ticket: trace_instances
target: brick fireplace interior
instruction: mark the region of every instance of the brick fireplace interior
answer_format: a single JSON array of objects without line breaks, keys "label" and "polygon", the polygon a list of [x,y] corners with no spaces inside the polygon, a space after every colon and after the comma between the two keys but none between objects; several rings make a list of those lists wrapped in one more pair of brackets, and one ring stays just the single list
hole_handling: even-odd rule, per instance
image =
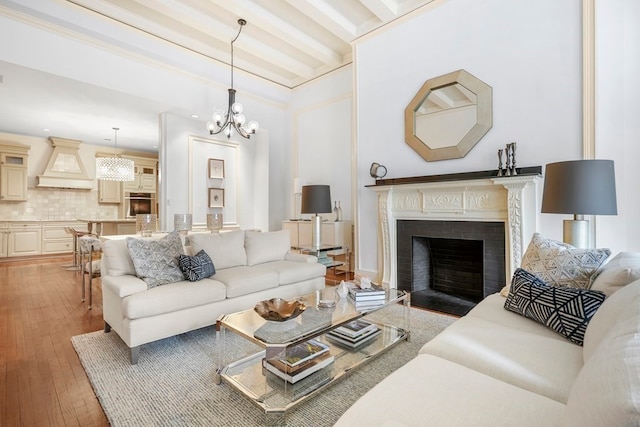
[{"label": "brick fireplace interior", "polygon": [[411,292],[411,305],[458,315],[464,315],[485,297],[500,290],[505,285],[505,222],[467,221],[401,220],[397,220],[397,288]]}]

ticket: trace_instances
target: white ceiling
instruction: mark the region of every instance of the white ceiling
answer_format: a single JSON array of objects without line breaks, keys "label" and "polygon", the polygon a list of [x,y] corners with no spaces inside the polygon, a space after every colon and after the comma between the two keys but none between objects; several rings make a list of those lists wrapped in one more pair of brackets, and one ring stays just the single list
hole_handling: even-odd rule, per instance
[{"label": "white ceiling", "polygon": [[[225,64],[230,63],[230,43],[238,31],[237,18],[244,18],[248,22],[234,46],[234,67],[286,88],[293,88],[352,62],[352,41],[432,1],[428,0],[65,0],[0,0],[0,14],[13,19],[18,16],[22,22],[34,22],[59,34],[96,39],[103,43],[118,43],[118,49],[128,49],[132,53],[162,57],[164,53],[152,52],[149,47],[137,42],[138,38],[150,41],[165,50],[164,56],[168,57],[177,49]],[[0,56],[0,131],[39,136],[47,136],[42,127],[47,125],[56,136],[82,140],[94,144],[112,144],[104,141],[113,126],[119,126],[122,130],[118,137],[119,146],[152,151],[158,140],[158,113],[175,110],[173,105],[164,105],[77,81],[22,67],[5,61]],[[113,34],[127,33],[137,35],[136,42],[119,43]]]}]

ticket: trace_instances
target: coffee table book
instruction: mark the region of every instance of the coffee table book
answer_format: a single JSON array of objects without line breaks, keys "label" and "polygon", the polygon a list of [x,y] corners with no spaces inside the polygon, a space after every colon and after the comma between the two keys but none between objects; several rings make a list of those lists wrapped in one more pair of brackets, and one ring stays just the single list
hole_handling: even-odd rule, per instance
[{"label": "coffee table book", "polygon": [[326,338],[329,340],[348,347],[351,348],[358,348],[366,343],[370,342],[381,333],[381,329],[377,329],[365,335],[355,338],[351,338],[337,334],[333,332],[326,333]]},{"label": "coffee table book", "polygon": [[274,359],[264,359],[263,365],[268,371],[293,384],[309,376],[334,362],[334,356],[327,352],[317,356],[295,367],[290,366],[282,360]]},{"label": "coffee table book", "polygon": [[282,363],[282,364],[291,368],[299,366],[329,351],[329,347],[327,345],[315,340],[308,340],[310,341],[303,342],[290,347],[286,351],[286,356],[284,360],[277,360]]},{"label": "coffee table book", "polygon": [[384,300],[386,296],[385,289],[381,287],[376,285],[372,285],[372,287],[363,289],[353,283],[349,283],[348,286],[349,290],[349,294],[353,299],[357,301],[378,300]]},{"label": "coffee table book", "polygon": [[377,330],[376,325],[359,319],[359,320],[354,321],[338,327],[334,329],[334,332],[350,337],[354,338],[368,333]]}]

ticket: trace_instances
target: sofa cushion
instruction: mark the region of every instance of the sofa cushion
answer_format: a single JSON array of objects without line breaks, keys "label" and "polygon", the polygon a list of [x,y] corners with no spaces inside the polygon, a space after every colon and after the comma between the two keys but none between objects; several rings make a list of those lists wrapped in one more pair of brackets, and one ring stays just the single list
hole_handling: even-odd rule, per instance
[{"label": "sofa cushion", "polygon": [[290,249],[291,245],[289,230],[280,230],[282,231],[267,232],[245,231],[245,247],[247,258],[247,265],[251,266],[268,262],[284,260],[287,253]]},{"label": "sofa cushion", "polygon": [[279,278],[279,285],[286,285],[325,276],[326,272],[326,268],[323,264],[291,261],[277,261],[260,264],[260,268],[268,269],[277,273]]},{"label": "sofa cushion", "polygon": [[108,271],[103,272],[103,275],[111,276],[136,275],[136,270],[130,255],[129,252],[126,239],[122,239],[118,240],[108,240],[103,243],[103,257],[107,258]]},{"label": "sofa cushion", "polygon": [[591,320],[586,330],[584,340],[584,359],[585,363],[594,353],[614,327],[620,316],[627,306],[638,300],[640,293],[640,280],[637,280],[632,283],[624,287],[606,299]]},{"label": "sofa cushion", "polygon": [[640,296],[636,293],[620,314],[614,326],[603,342],[585,364],[576,380],[568,401],[562,425],[571,426],[640,426]]},{"label": "sofa cushion", "polygon": [[504,305],[505,309],[522,315],[547,326],[556,332],[564,336],[575,344],[582,345],[586,328],[590,320],[605,299],[604,292],[584,289],[568,288],[550,286],[534,275],[522,269],[517,269],[513,277],[509,294]]},{"label": "sofa cushion", "polygon": [[192,282],[197,281],[212,276],[215,272],[215,268],[210,258],[204,250],[200,250],[195,256],[181,255],[179,257],[179,265],[185,277]]},{"label": "sofa cushion", "polygon": [[195,254],[202,250],[208,254],[217,270],[246,265],[246,254],[244,246],[244,230],[236,230],[232,231],[219,233],[200,233],[187,236],[190,243],[192,253]]},{"label": "sofa cushion", "polygon": [[149,288],[184,280],[183,274],[178,264],[178,259],[180,255],[184,254],[181,238],[178,232],[173,232],[160,239],[140,239],[129,237],[126,239],[129,252],[136,270],[136,275],[145,281]]},{"label": "sofa cushion", "polygon": [[439,357],[423,354],[416,357],[384,379],[353,404],[339,419],[335,427],[383,426],[390,427],[423,426],[472,426],[476,427],[515,426],[521,427],[558,425],[564,409],[563,404],[535,393],[514,386]]},{"label": "sofa cushion", "polygon": [[226,290],[227,298],[232,298],[253,293],[258,291],[278,287],[278,275],[276,272],[259,267],[240,266],[224,269],[218,269],[212,278],[221,282],[226,286]]},{"label": "sofa cushion", "polygon": [[522,260],[521,267],[539,277],[548,284],[554,286],[564,286],[578,288],[589,288],[590,278],[611,254],[610,249],[579,249],[565,243],[545,238],[540,233],[534,233]]},{"label": "sofa cushion", "polygon": [[182,281],[156,287],[143,292],[133,294],[123,300],[123,312],[124,316],[130,319],[134,319],[143,318],[186,309],[224,300],[226,296],[226,290],[224,284],[210,278],[196,282]]},{"label": "sofa cushion", "polygon": [[622,287],[640,278],[640,253],[636,252],[620,252],[605,264],[592,276],[590,289],[600,290],[609,296]]},{"label": "sofa cushion", "polygon": [[[573,384],[582,366],[582,348],[570,342],[545,326],[504,309],[502,304],[505,298],[499,297],[501,304],[485,299],[468,314],[454,323],[422,347],[418,353],[438,356],[513,385],[547,397],[563,403],[567,401]],[[477,308],[488,305],[487,313],[493,311],[496,315],[488,319],[481,315],[470,316]]]}]

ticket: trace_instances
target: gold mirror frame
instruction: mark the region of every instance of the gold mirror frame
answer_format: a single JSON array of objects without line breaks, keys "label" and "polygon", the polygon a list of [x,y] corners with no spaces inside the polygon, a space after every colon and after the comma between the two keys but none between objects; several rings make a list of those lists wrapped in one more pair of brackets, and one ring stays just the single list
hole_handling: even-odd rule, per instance
[{"label": "gold mirror frame", "polygon": [[[422,157],[427,161],[433,161],[462,158],[476,145],[492,126],[492,88],[488,85],[464,70],[459,70],[426,81],[405,109],[405,142]],[[475,123],[463,137],[455,144],[433,148],[429,144],[425,135],[416,135],[416,115],[432,92],[456,84],[461,86],[476,97],[476,104],[477,110]]]}]

